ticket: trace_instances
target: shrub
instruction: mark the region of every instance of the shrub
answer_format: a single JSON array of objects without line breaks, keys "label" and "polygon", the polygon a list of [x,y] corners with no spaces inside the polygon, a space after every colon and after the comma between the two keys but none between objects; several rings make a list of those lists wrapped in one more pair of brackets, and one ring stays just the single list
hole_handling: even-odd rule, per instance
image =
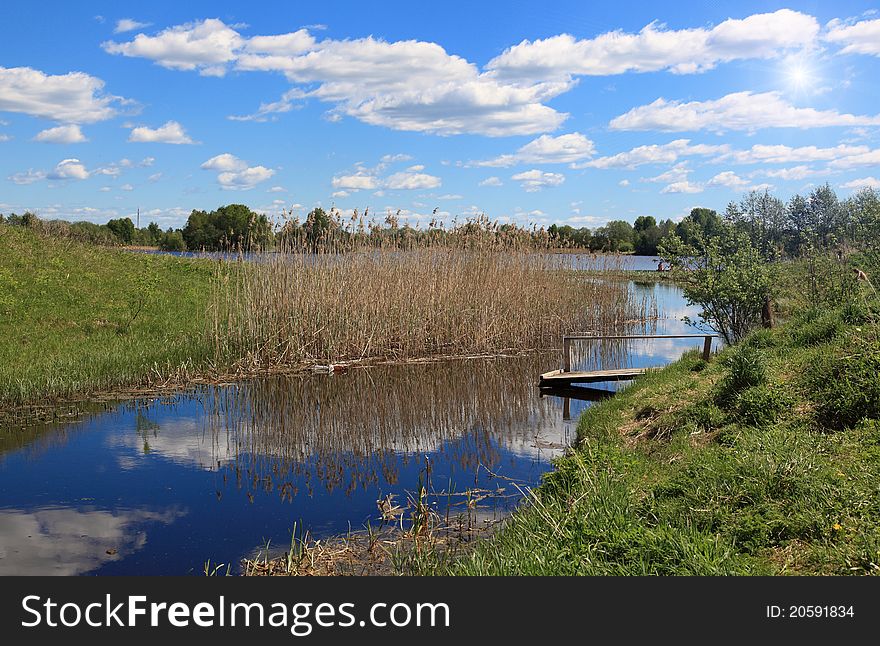
[{"label": "shrub", "polygon": [[719,383],[716,390],[716,402],[723,406],[731,404],[738,394],[748,388],[763,385],[766,381],[766,362],[762,353],[759,349],[745,345],[732,348],[723,360],[727,372]]},{"label": "shrub", "polygon": [[778,345],[778,337],[771,329],[759,329],[748,336],[743,343],[745,346],[757,349],[763,349],[775,347]]},{"label": "shrub", "polygon": [[805,312],[803,316],[791,326],[789,334],[793,344],[797,347],[810,347],[831,341],[839,337],[845,329],[845,324],[841,316],[841,311],[836,309],[820,311],[812,309]]},{"label": "shrub", "polygon": [[791,405],[791,398],[785,395],[782,391],[770,388],[764,385],[747,388],[736,397],[735,406],[735,412],[739,422],[746,425],[760,427],[765,427],[776,421],[780,413],[787,407]]},{"label": "shrub", "polygon": [[873,347],[854,353],[849,353],[844,356],[834,353],[824,353],[811,363],[806,375],[806,380],[810,395],[816,407],[815,412],[817,421],[825,427],[837,430],[853,427],[863,420],[880,418],[880,353]]}]

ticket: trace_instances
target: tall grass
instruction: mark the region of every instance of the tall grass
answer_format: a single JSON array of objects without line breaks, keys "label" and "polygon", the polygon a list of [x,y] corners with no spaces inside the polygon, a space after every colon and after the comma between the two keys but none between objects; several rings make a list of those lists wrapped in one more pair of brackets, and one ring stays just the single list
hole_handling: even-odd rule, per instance
[{"label": "tall grass", "polygon": [[575,270],[558,256],[468,236],[414,249],[318,249],[316,254],[302,242],[248,262],[219,260],[210,331],[218,362],[246,369],[274,365],[325,364],[367,359],[408,359],[422,357],[485,354],[559,346],[560,336],[567,332],[619,333],[656,315],[656,304],[631,294],[625,282],[597,280]]}]

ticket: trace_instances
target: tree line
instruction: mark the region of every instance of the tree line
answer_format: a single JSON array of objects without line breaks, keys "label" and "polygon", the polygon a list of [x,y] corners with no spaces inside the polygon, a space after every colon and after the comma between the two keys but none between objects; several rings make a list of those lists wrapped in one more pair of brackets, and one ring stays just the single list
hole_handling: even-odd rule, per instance
[{"label": "tree line", "polygon": [[102,225],[89,222],[43,221],[33,213],[0,215],[0,223],[41,228],[51,232],[101,244],[142,245],[170,251],[213,251],[234,250],[255,251],[288,248],[315,250],[322,248],[394,247],[403,249],[447,242],[482,240],[521,247],[582,249],[597,252],[614,252],[657,255],[664,241],[674,237],[686,244],[718,234],[726,223],[737,228],[766,258],[797,257],[814,248],[828,248],[845,241],[855,244],[877,238],[880,200],[873,189],[864,189],[842,201],[827,183],[804,196],[795,195],[786,202],[766,191],[748,193],[738,202],[730,202],[721,214],[711,208],[697,207],[678,223],[670,219],[658,221],[651,215],[641,215],[632,223],[617,219],[593,230],[557,224],[527,228],[510,223],[498,223],[481,216],[446,225],[433,218],[425,229],[402,222],[401,212],[389,212],[379,220],[366,209],[345,215],[337,209],[313,208],[302,221],[289,212],[277,223],[241,204],[228,204],[211,211],[193,210],[183,228],[162,230],[155,222],[138,229],[128,217],[113,219]]}]

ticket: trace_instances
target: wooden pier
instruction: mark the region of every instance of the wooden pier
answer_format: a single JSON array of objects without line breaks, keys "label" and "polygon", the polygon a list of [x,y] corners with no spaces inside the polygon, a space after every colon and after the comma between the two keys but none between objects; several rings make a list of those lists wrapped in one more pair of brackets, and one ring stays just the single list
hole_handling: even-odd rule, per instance
[{"label": "wooden pier", "polygon": [[539,383],[540,388],[553,388],[566,387],[576,383],[593,383],[630,380],[637,378],[653,368],[623,368],[587,371],[571,371],[571,350],[572,342],[584,340],[593,341],[614,340],[703,338],[703,359],[708,360],[711,354],[712,340],[718,336],[709,334],[686,334],[684,335],[624,335],[603,336],[585,335],[567,335],[563,337],[563,369],[540,374]]}]

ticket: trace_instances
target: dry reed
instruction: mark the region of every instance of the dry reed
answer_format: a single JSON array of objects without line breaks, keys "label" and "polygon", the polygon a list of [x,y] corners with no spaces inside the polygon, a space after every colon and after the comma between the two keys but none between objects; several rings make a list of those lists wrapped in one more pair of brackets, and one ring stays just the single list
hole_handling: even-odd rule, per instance
[{"label": "dry reed", "polygon": [[[477,235],[412,249],[312,247],[300,242],[274,253],[253,256],[248,260],[219,260],[210,331],[218,364],[248,371],[264,367],[341,363],[368,359],[401,360],[422,357],[486,354],[554,347],[565,332],[620,333],[656,314],[656,305],[633,295],[624,281],[600,280],[573,269],[573,259],[505,244]],[[611,255],[602,262],[612,270],[620,261]]]}]

